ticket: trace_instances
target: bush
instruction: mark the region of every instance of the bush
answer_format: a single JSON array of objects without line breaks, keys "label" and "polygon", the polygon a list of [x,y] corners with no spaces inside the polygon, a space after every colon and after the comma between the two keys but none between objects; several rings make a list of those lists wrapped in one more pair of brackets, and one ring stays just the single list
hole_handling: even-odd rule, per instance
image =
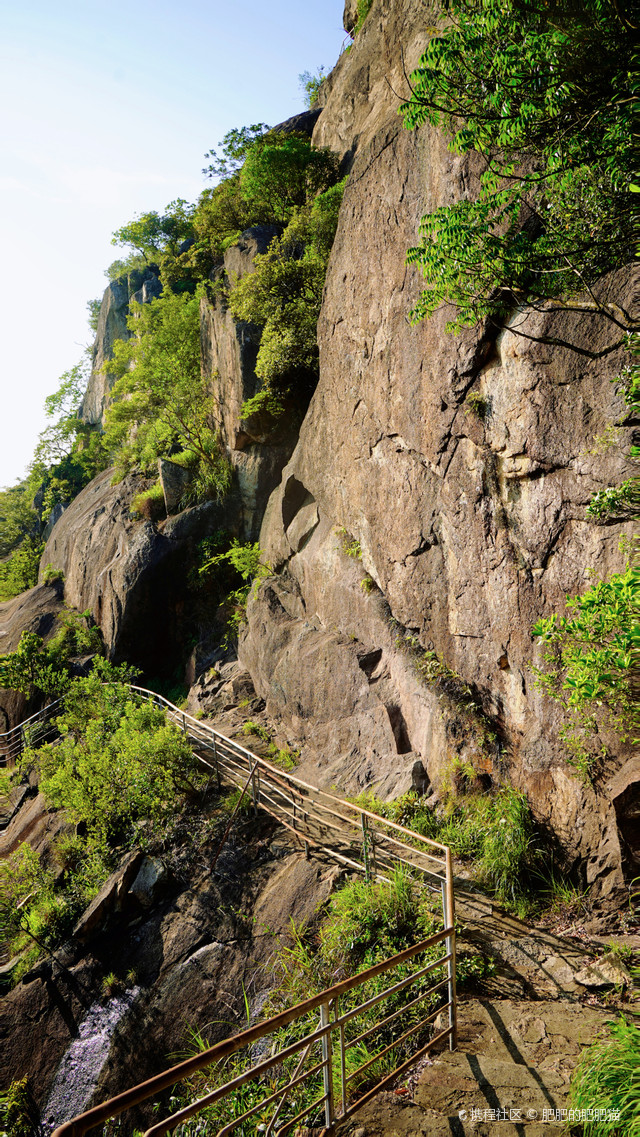
[{"label": "bush", "polygon": [[94,625],[90,611],[79,613],[67,608],[58,617],[59,628],[47,645],[37,633],[23,632],[17,650],[0,656],[0,685],[6,689],[19,691],[31,698],[37,692],[47,696],[61,695],[69,686],[69,662],[74,656],[98,653],[104,649],[100,629]]},{"label": "bush", "polygon": [[580,1060],[572,1075],[569,1099],[570,1107],[576,1110],[592,1112],[592,1117],[582,1122],[585,1137],[637,1137],[640,1132],[640,1026],[621,1017],[612,1024],[610,1037],[598,1040],[582,1053]]},{"label": "bush", "polygon": [[[329,256],[335,234],[345,182],[341,182],[321,194],[311,203],[296,210],[282,236],[273,240],[267,252],[255,258],[253,272],[245,276],[233,287],[229,299],[230,310],[236,318],[258,324],[263,329],[256,365],[256,374],[263,384],[263,392],[274,395],[274,404],[269,408],[272,414],[276,403],[294,392],[309,396],[315,385],[318,369],[317,324]],[[253,400],[242,408],[243,415],[254,413],[258,408]]]},{"label": "bush", "polygon": [[163,518],[166,514],[164,495],[162,485],[158,482],[148,489],[136,495],[133,499],[131,507],[131,512],[138,515],[146,520],[153,521]]},{"label": "bush", "polygon": [[[479,880],[494,892],[498,899],[516,912],[525,913],[530,905],[530,875],[539,857],[533,820],[524,796],[510,787],[503,787],[492,793],[465,792],[464,782],[471,786],[475,779],[475,771],[469,766],[452,770],[449,786],[443,785],[443,805],[439,814],[428,807],[424,798],[411,791],[392,802],[382,802],[369,791],[356,798],[357,804],[421,835],[449,846],[455,855],[472,860]],[[462,793],[452,783],[455,778]]]},{"label": "bush", "polygon": [[40,558],[44,549],[44,544],[36,538],[28,537],[9,556],[7,560],[0,564],[0,601],[6,601],[37,585]]},{"label": "bush", "polygon": [[64,574],[62,570],[55,568],[51,563],[47,563],[43,572],[43,582],[45,585],[49,585],[60,582],[60,583],[64,583]]},{"label": "bush", "polygon": [[246,619],[246,605],[252,586],[273,573],[271,567],[260,560],[262,555],[258,542],[243,544],[234,538],[231,545],[226,551],[218,553],[202,564],[199,570],[200,577],[205,577],[225,564],[233,568],[242,582],[240,586],[228,593],[225,602],[229,612],[226,641],[237,636],[239,629]]},{"label": "bush", "polygon": [[20,930],[28,898],[34,894],[49,896],[53,885],[53,875],[42,867],[37,853],[28,845],[24,843],[0,863],[0,942],[5,948]]},{"label": "bush", "polygon": [[346,967],[349,973],[371,965],[378,959],[383,959],[432,934],[437,930],[437,921],[427,903],[427,894],[417,881],[411,878],[404,869],[396,869],[390,881],[369,882],[359,879],[352,880],[332,896],[320,928],[320,958],[331,973]]},{"label": "bush", "polygon": [[544,645],[545,670],[534,668],[537,676],[536,685],[563,707],[570,721],[561,733],[569,750],[569,759],[583,778],[588,779],[599,760],[607,755],[607,748],[597,739],[603,728],[608,728],[618,733],[623,741],[637,742],[640,718],[634,684],[638,643],[640,632],[640,569],[629,565],[625,572],[595,584],[582,595],[568,600],[569,616],[561,617],[555,614],[536,623],[532,632]]},{"label": "bush", "polygon": [[134,839],[136,823],[144,819],[154,830],[165,823],[175,814],[175,794],[195,790],[197,767],[187,740],[158,707],[137,701],[125,683],[109,674],[110,669],[99,665],[87,679],[75,680],[66,697],[64,712],[55,720],[61,736],[56,743],[25,751],[20,765],[24,768],[34,765],[40,774],[40,789],[52,806],[64,809],[70,820],[85,825],[88,836],[102,845]]},{"label": "bush", "polygon": [[247,154],[240,176],[240,182],[243,194],[263,222],[288,223],[295,210],[304,206],[318,194],[326,190],[338,177],[338,159],[329,149],[315,148],[306,134],[269,132],[255,142]]}]

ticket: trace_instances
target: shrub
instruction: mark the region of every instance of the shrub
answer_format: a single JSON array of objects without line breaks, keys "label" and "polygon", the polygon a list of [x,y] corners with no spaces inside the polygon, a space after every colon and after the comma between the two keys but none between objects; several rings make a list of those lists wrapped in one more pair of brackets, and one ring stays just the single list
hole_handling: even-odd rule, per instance
[{"label": "shrub", "polygon": [[273,573],[271,567],[260,560],[262,555],[258,542],[242,544],[234,537],[231,545],[226,551],[217,553],[200,566],[199,575],[206,577],[214,569],[226,564],[234,569],[242,582],[240,586],[229,593],[226,598],[226,603],[229,613],[227,624],[227,639],[237,636],[238,632],[246,617],[246,605],[252,587]]},{"label": "shrub", "polygon": [[29,1087],[29,1079],[26,1077],[21,1079],[12,1081],[8,1088],[0,1093],[0,1130],[8,1137],[30,1137],[39,1129],[37,1114]]},{"label": "shrub", "polygon": [[64,583],[64,575],[63,570],[55,568],[51,563],[47,563],[43,572],[43,583],[46,585],[50,585],[59,582]]},{"label": "shrub", "polygon": [[0,657],[0,685],[7,689],[19,691],[30,697],[38,692],[47,696],[61,695],[69,686],[69,661],[73,656],[96,653],[104,650],[100,629],[93,624],[90,610],[78,613],[66,608],[58,617],[59,629],[47,645],[37,633],[23,632],[17,650]]},{"label": "shrub", "polygon": [[396,869],[390,881],[368,882],[358,878],[348,883],[331,897],[320,928],[320,957],[331,973],[348,964],[349,974],[359,969],[353,965],[367,961],[367,966],[397,952],[436,931],[437,920],[426,902],[426,894],[417,881],[411,878],[404,869]]},{"label": "shrub", "polygon": [[318,194],[326,190],[337,179],[338,161],[335,155],[327,149],[314,148],[306,134],[270,132],[257,140],[247,154],[240,176],[242,192],[262,221],[270,221],[287,224],[295,210],[304,206]]},{"label": "shrub", "polygon": [[610,1036],[596,1041],[584,1051],[572,1075],[569,1098],[570,1108],[587,1112],[587,1119],[582,1122],[585,1137],[636,1137],[640,1131],[640,1026],[622,1017],[612,1024]]},{"label": "shrub", "polygon": [[[429,808],[424,798],[411,791],[392,802],[382,802],[369,791],[356,798],[357,804],[425,837],[437,840],[450,847],[455,855],[472,860],[478,879],[492,890],[498,899],[517,912],[526,913],[530,903],[530,875],[540,855],[532,818],[524,796],[510,787],[503,787],[492,793],[464,792],[464,781],[470,786],[475,780],[475,771],[469,766],[451,772],[449,784],[443,783],[443,804],[439,813]],[[452,784],[455,778],[462,791]]]},{"label": "shrub", "polygon": [[[105,688],[95,672],[86,680],[79,680],[74,686],[74,708],[57,719],[61,737],[55,745],[47,744],[34,751],[26,751],[22,765],[33,764],[39,770],[41,790],[52,806],[64,809],[69,818],[86,826],[88,834],[102,843],[132,839],[137,821],[144,819],[155,828],[171,818],[175,811],[175,792],[194,791],[195,762],[187,741],[177,727],[167,721],[163,711],[149,703],[137,703],[126,688],[115,691],[113,682]],[[81,732],[77,728],[79,709],[82,719]],[[114,701],[105,707],[108,697]]]},{"label": "shrub", "polygon": [[145,519],[150,521],[154,521],[166,516],[166,513],[163,489],[161,483],[158,482],[150,488],[136,495],[133,499],[131,509],[132,513],[136,514]]},{"label": "shrub", "polygon": [[357,0],[357,20],[354,28],[353,35],[356,36],[361,29],[370,11],[373,1],[374,0]]},{"label": "shrub", "polygon": [[336,532],[340,540],[343,553],[349,557],[355,559],[361,559],[362,555],[362,550],[360,542],[356,538],[352,537],[344,527],[339,527]]},{"label": "shrub", "polygon": [[34,894],[48,896],[52,888],[53,880],[52,874],[43,868],[36,852],[24,842],[20,847],[0,862],[0,941],[5,948],[20,930],[28,898]]},{"label": "shrub", "polygon": [[307,108],[312,108],[317,104],[322,85],[327,77],[327,73],[324,66],[320,66],[315,74],[308,71],[303,72],[299,76],[299,84],[303,92],[305,100],[305,104]]},{"label": "shrub", "polygon": [[478,392],[470,392],[467,396],[465,401],[467,410],[475,415],[482,420],[486,418],[489,412],[489,400]]},{"label": "shrub", "polygon": [[607,755],[606,747],[596,739],[603,726],[617,732],[624,741],[636,742],[640,724],[640,717],[634,685],[637,651],[640,637],[639,604],[640,569],[629,565],[624,573],[612,575],[610,579],[596,583],[582,595],[568,600],[569,616],[560,617],[556,614],[538,621],[533,629],[533,635],[539,637],[545,649],[543,655],[547,670],[535,668],[537,686],[562,706],[569,717],[569,723],[561,732],[569,751],[569,759],[583,778],[588,779],[599,759]]},{"label": "shrub", "polygon": [[6,601],[33,587],[37,584],[40,558],[44,549],[44,544],[36,538],[28,537],[9,555],[7,560],[0,564],[0,601]]},{"label": "shrub", "polygon": [[296,210],[282,236],[273,240],[267,252],[254,260],[254,271],[241,279],[232,289],[229,298],[229,307],[234,317],[258,324],[263,329],[256,365],[256,374],[263,384],[262,398],[273,396],[271,404],[251,402],[242,407],[243,416],[266,408],[273,416],[284,398],[293,393],[310,395],[315,384],[318,368],[317,324],[329,255],[335,234],[344,185],[344,181],[322,193],[312,202]]}]

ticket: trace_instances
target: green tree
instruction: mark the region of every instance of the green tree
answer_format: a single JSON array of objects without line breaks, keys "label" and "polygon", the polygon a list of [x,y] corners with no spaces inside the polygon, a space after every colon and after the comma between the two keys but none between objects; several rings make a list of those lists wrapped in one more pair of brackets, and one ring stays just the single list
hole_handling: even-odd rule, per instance
[{"label": "green tree", "polygon": [[[421,243],[409,251],[408,260],[420,267],[428,283],[412,315],[417,321],[447,303],[458,309],[448,326],[453,331],[486,319],[499,328],[516,312],[529,310],[590,312],[606,318],[611,326],[611,342],[598,353],[558,336],[534,336],[546,342],[569,346],[591,357],[618,349],[637,325],[622,303],[597,287],[604,274],[631,261],[637,241],[637,207],[630,191],[633,170],[634,88],[637,81],[636,30],[621,4],[612,5],[603,0],[553,0],[541,6],[534,0],[450,0],[441,11],[442,29],[432,37],[412,79],[413,95],[401,108],[406,126],[414,128],[428,122],[453,132],[449,148],[458,153],[476,151],[484,160],[478,196],[439,208],[421,220]],[[513,333],[531,339],[531,333],[511,324]]]},{"label": "green tree", "polygon": [[234,176],[241,168],[247,155],[256,142],[271,129],[264,122],[238,128],[234,128],[227,133],[219,144],[222,149],[221,157],[214,148],[205,154],[205,159],[210,159],[210,164],[202,170],[203,176],[225,180]]},{"label": "green tree", "polygon": [[176,810],[175,796],[193,791],[198,769],[187,740],[174,724],[167,721],[164,711],[150,703],[141,701],[131,690],[127,681],[131,673],[127,668],[115,668],[99,659],[87,678],[74,681],[65,697],[63,713],[55,720],[61,737],[57,742],[26,751],[21,762],[22,767],[36,766],[40,774],[42,791],[53,806],[64,809],[71,821],[84,823],[91,838],[104,845],[111,841],[131,838],[136,822],[143,818],[153,826],[169,819]]},{"label": "green tree", "polygon": [[157,260],[161,253],[167,252],[175,257],[179,254],[179,245],[188,238],[193,238],[193,215],[195,207],[183,199],[177,199],[167,205],[163,214],[153,211],[137,215],[133,220],[116,231],[112,238],[112,245],[129,247],[147,262]]},{"label": "green tree", "polygon": [[15,651],[0,656],[0,688],[18,691],[30,697],[37,693],[47,696],[59,695],[69,685],[68,673],[62,660],[53,657],[43,639],[35,633],[26,631],[22,633],[18,647]]},{"label": "green tree", "polygon": [[219,496],[228,490],[230,475],[213,421],[213,400],[201,375],[200,354],[199,295],[167,293],[148,304],[132,304],[129,325],[133,334],[129,341],[116,341],[113,359],[106,364],[107,371],[118,376],[112,392],[112,402],[106,415],[106,445],[116,456],[116,463],[122,471],[138,466],[148,473],[154,473],[157,459],[177,451],[186,451],[186,464],[199,466],[202,486],[208,484],[208,496]]},{"label": "green tree", "polygon": [[308,137],[303,134],[270,132],[252,146],[247,155],[240,176],[242,192],[256,212],[256,219],[287,224],[295,209],[301,207],[318,194],[329,188],[338,177],[338,158],[328,150],[313,147]]},{"label": "green tree", "polygon": [[283,408],[281,400],[294,392],[310,395],[315,385],[318,368],[317,325],[329,255],[335,234],[344,185],[344,180],[318,196],[295,213],[281,237],[274,240],[266,253],[254,259],[254,272],[243,277],[231,290],[229,308],[236,318],[256,323],[263,328],[255,372],[262,381],[262,391],[243,407],[243,414],[248,415],[264,408],[276,413]]},{"label": "green tree", "polygon": [[38,518],[33,506],[33,486],[28,478],[13,486],[0,491],[0,557],[6,557],[12,550],[16,548],[25,537],[35,532],[37,528]]}]

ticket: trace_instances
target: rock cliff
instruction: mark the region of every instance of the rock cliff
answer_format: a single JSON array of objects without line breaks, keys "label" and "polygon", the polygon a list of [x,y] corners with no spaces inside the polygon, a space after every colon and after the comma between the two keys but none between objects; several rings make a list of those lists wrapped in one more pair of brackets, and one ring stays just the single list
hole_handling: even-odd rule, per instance
[{"label": "rock cliff", "polygon": [[[623,362],[615,353],[600,360],[524,337],[556,332],[597,356],[606,332],[595,317],[530,315],[492,336],[481,329],[454,336],[445,333],[446,312],[414,327],[407,320],[422,280],[404,261],[424,213],[476,190],[477,172],[473,157],[451,155],[443,137],[431,128],[408,132],[396,112],[428,34],[429,16],[420,0],[375,0],[366,22],[322,88],[321,110],[306,122],[316,144],[336,151],[349,175],[328,272],[319,324],[320,381],[307,413],[272,434],[242,417],[242,404],[254,394],[258,329],[233,321],[216,280],[242,277],[274,234],[267,226],[250,230],[227,252],[201,310],[202,365],[214,398],[216,423],[236,472],[236,489],[223,506],[205,506],[159,526],[129,520],[132,487],[112,490],[103,474],[79,496],[52,531],[43,559],[66,572],[66,602],[93,610],[112,654],[151,667],[174,651],[184,633],[180,578],[185,542],[222,526],[245,540],[257,537],[274,573],[251,600],[239,654],[270,714],[301,747],[305,776],[352,790],[373,784],[390,794],[409,784],[419,761],[436,789],[452,759],[470,760],[486,785],[506,778],[525,791],[539,820],[553,829],[571,863],[602,893],[615,893],[622,883],[622,862],[636,858],[627,838],[637,801],[637,770],[621,747],[596,791],[572,775],[559,739],[560,712],[534,688],[532,625],[589,585],[590,573],[605,575],[623,567],[618,538],[631,532],[631,523],[594,523],[584,513],[592,492],[629,476],[622,446],[602,455],[596,440],[623,409],[611,382]],[[130,286],[106,290],[95,364],[109,355]],[[631,308],[638,299],[638,278],[623,270],[602,281],[602,289]],[[422,651],[434,651],[444,664],[428,683],[415,665]],[[109,393],[93,385],[86,396],[84,414],[98,416]]]},{"label": "rock cliff", "polygon": [[[623,356],[596,358],[607,333],[593,316],[515,316],[498,336],[479,330],[449,336],[444,311],[414,327],[407,318],[423,282],[405,258],[426,212],[476,191],[474,158],[453,156],[436,130],[404,131],[396,112],[430,30],[423,0],[374,0],[366,22],[323,86],[319,109],[287,124],[313,131],[313,141],[338,153],[348,177],[318,325],[321,376],[309,407],[298,406],[275,428],[243,415],[242,405],[258,391],[255,369],[260,329],[232,319],[221,286],[248,273],[278,229],[260,225],[246,231],[213,273],[200,309],[202,366],[213,401],[213,419],[235,473],[231,494],[154,523],[132,514],[132,500],[150,481],[131,475],[112,486],[112,470],[101,473],[72,502],[50,532],[41,563],[62,572],[65,584],[40,586],[0,607],[0,652],[14,649],[24,628],[49,635],[64,601],[98,621],[110,658],[130,661],[150,676],[187,675],[193,712],[215,715],[226,734],[252,715],[264,737],[299,750],[301,778],[351,794],[370,787],[391,798],[413,786],[437,797],[455,762],[473,765],[479,787],[508,783],[524,791],[537,820],[556,842],[561,865],[591,887],[591,897],[612,908],[624,894],[625,873],[637,876],[640,764],[619,741],[597,785],[584,785],[570,768],[560,737],[562,714],[535,687],[532,626],[599,577],[624,567],[618,539],[632,534],[632,522],[595,523],[585,512],[593,492],[630,476],[624,445],[604,452],[598,440],[623,411],[613,383]],[[213,875],[209,868],[218,838],[202,842],[195,862],[186,865],[197,823],[188,817],[162,887],[150,903],[135,894],[134,861],[125,860],[102,890],[58,958],[38,964],[4,1001],[0,1032],[10,1079],[29,1071],[45,1119],[70,1114],[163,1066],[167,1053],[184,1044],[185,1027],[212,1023],[217,1038],[243,1017],[238,985],[248,985],[256,1014],[271,980],[264,968],[290,917],[307,921],[333,888],[334,869],[303,858],[269,821],[239,823]],[[224,654],[218,605],[195,600],[189,579],[199,541],[218,534],[259,543],[271,573],[250,595],[236,662],[209,670]],[[110,396],[101,368],[125,328],[130,295],[145,303],[159,293],[159,277],[150,272],[111,284],[105,292],[83,419],[99,425]],[[43,853],[61,824],[32,785],[5,832],[1,857],[24,840]],[[626,269],[600,282],[604,293],[631,308],[638,303],[638,277]],[[29,712],[23,699],[0,691],[0,732]],[[97,993],[112,971],[131,976],[130,992],[103,1005]],[[594,357],[538,342],[542,332],[567,338]],[[81,1047],[100,1034],[105,1043],[91,1061]],[[344,26],[354,27],[357,5],[348,0]],[[74,1063],[92,1074],[86,1086],[78,1082]]]},{"label": "rock cliff", "polygon": [[[596,439],[623,410],[610,381],[621,368],[621,357],[586,363],[581,354],[531,341],[518,334],[558,333],[597,353],[607,333],[594,318],[535,316],[493,339],[472,331],[456,337],[445,334],[445,313],[412,328],[407,317],[421,285],[416,271],[404,263],[422,214],[474,190],[473,162],[450,154],[442,137],[429,129],[411,133],[402,128],[396,110],[427,34],[427,12],[420,3],[376,0],[348,56],[343,56],[330,79],[313,142],[339,151],[350,170],[319,319],[320,381],[291,459],[267,508],[260,543],[277,572],[252,603],[240,654],[268,707],[297,735],[311,764],[324,763],[337,783],[350,789],[389,778],[404,751],[419,755],[435,783],[454,754],[464,754],[492,779],[505,776],[526,791],[535,814],[556,832],[572,861],[583,863],[587,880],[608,890],[621,884],[621,853],[614,806],[605,792],[588,790],[569,772],[558,736],[559,716],[534,688],[531,628],[538,617],[563,609],[566,596],[585,590],[591,570],[600,576],[622,568],[618,539],[631,525],[598,525],[586,519],[585,508],[593,491],[630,475],[621,456],[593,456]],[[398,625],[438,655],[477,693],[499,743],[483,747],[453,701],[422,684],[398,643]],[[375,591],[363,594],[358,581],[365,574],[342,554],[338,526],[356,540]],[[637,278],[624,271],[603,283],[610,295],[637,304]],[[476,392],[487,411],[481,419],[464,399]]]}]

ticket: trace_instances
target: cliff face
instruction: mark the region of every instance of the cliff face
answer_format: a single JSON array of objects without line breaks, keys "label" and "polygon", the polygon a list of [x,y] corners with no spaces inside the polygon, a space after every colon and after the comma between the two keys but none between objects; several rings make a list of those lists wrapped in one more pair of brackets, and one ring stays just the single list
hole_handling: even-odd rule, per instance
[{"label": "cliff face", "polygon": [[[603,894],[619,888],[639,774],[621,747],[598,791],[585,787],[572,773],[558,737],[562,716],[534,687],[532,626],[539,617],[564,608],[566,596],[584,591],[591,579],[623,568],[619,539],[632,525],[589,522],[584,509],[594,491],[628,477],[623,445],[602,455],[595,440],[623,410],[611,383],[623,361],[613,354],[599,360],[522,337],[554,334],[596,354],[607,341],[607,329],[593,317],[530,315],[493,337],[476,330],[454,337],[445,332],[447,312],[411,328],[407,317],[420,292],[421,278],[404,260],[426,212],[475,191],[477,175],[473,157],[452,156],[437,131],[404,131],[396,111],[428,35],[428,15],[420,0],[375,0],[363,28],[326,82],[312,140],[339,153],[349,174],[319,322],[320,381],[298,435],[297,420],[271,434],[242,417],[242,403],[258,389],[254,369],[259,331],[232,319],[215,285],[201,309],[202,364],[214,399],[215,421],[236,472],[236,490],[223,506],[206,506],[158,527],[128,518],[132,487],[113,490],[103,474],[68,509],[49,539],[43,560],[67,573],[66,602],[92,608],[113,654],[147,666],[179,642],[180,568],[188,542],[221,526],[245,540],[257,538],[274,573],[251,600],[239,654],[271,716],[302,749],[303,776],[350,791],[374,784],[390,795],[427,776],[436,787],[453,758],[471,761],[486,784],[506,778],[526,792],[535,814],[555,832],[568,857]],[[262,228],[247,231],[218,272],[242,277],[273,234]],[[107,358],[121,305],[114,284],[105,294],[97,354]],[[416,651],[435,651],[447,665],[447,683],[427,683],[415,668]],[[637,299],[638,281],[624,270],[604,281],[601,288],[630,308]],[[109,392],[96,381],[86,397],[84,414],[99,416]],[[473,691],[475,709],[469,709],[465,685]],[[469,394],[484,408],[475,415]]]},{"label": "cliff face", "polygon": [[[617,540],[632,526],[596,525],[584,516],[592,492],[625,476],[624,458],[591,454],[598,435],[622,413],[611,383],[623,361],[617,356],[595,363],[572,351],[532,342],[507,329],[493,340],[475,332],[456,337],[445,334],[446,312],[411,328],[406,318],[419,293],[421,279],[404,261],[424,213],[474,190],[474,163],[448,153],[443,138],[428,129],[411,133],[401,128],[397,103],[426,38],[427,15],[421,3],[376,1],[349,55],[336,67],[313,140],[344,155],[351,168],[329,270],[319,327],[321,378],[294,452],[265,516],[260,543],[277,572],[254,600],[240,653],[268,707],[303,742],[309,766],[328,763],[332,778],[349,789],[383,779],[402,780],[402,756],[419,754],[434,782],[457,753],[491,777],[507,776],[527,793],[536,815],[551,825],[571,857],[586,863],[586,879],[608,889],[621,882],[616,808],[605,792],[587,790],[570,772],[558,738],[559,716],[533,687],[531,627],[539,616],[563,609],[566,597],[588,588],[591,570],[600,576],[623,568]],[[451,698],[444,701],[419,681],[388,620],[391,616],[476,690],[498,734],[499,745],[484,745]],[[558,335],[594,352],[609,342],[608,329],[590,316],[518,317],[518,332]],[[363,572],[345,557],[334,527],[343,527],[362,547],[362,567],[378,587],[368,595],[358,587]],[[603,283],[612,297],[632,299],[634,283],[625,271]],[[480,394],[488,413],[480,420],[464,402],[470,391]]]},{"label": "cliff face", "polygon": [[127,325],[130,297],[141,303],[147,303],[161,292],[161,285],[156,272],[147,269],[131,273],[110,283],[104,293],[99,314],[93,351],[91,375],[78,416],[85,422],[92,424],[102,424],[114,379],[103,372],[104,364],[112,358],[114,343],[120,339],[128,339],[130,334]]}]

